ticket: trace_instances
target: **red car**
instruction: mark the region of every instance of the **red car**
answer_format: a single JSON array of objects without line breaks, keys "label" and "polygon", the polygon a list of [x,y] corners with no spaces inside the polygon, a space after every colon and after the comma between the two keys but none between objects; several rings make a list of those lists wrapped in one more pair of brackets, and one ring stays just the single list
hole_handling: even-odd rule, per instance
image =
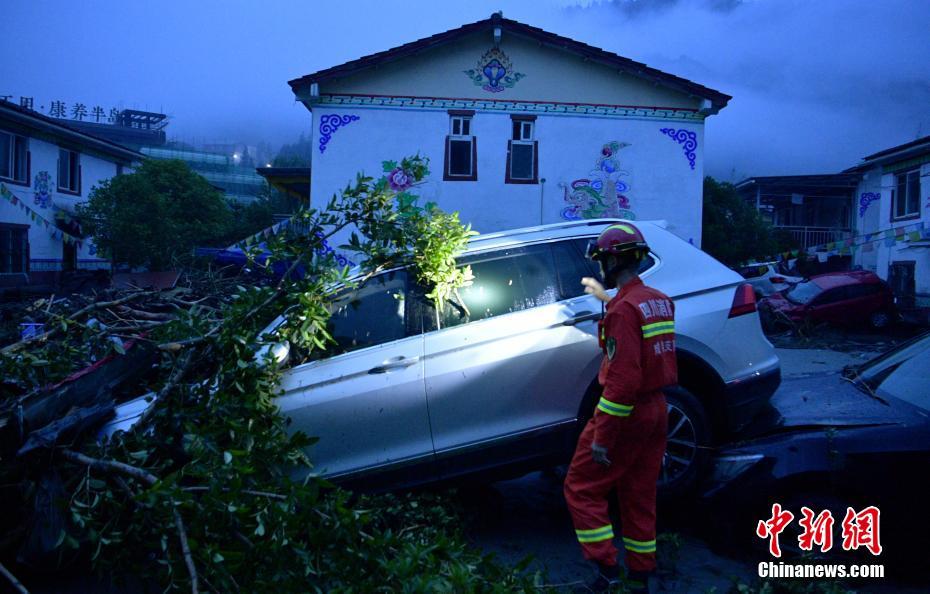
[{"label": "red car", "polygon": [[889,286],[874,273],[867,271],[851,271],[827,273],[813,276],[788,290],[765,297],[760,303],[760,309],[766,313],[769,320],[776,324],[783,315],[793,322],[826,322],[838,325],[853,325],[866,323],[875,329],[886,328],[897,318],[894,296]]}]

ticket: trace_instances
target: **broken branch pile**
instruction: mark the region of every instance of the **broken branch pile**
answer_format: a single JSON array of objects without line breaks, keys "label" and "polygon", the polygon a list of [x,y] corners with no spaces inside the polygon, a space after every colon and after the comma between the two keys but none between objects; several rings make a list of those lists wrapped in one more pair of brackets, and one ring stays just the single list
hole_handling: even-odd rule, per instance
[{"label": "broken branch pile", "polygon": [[[298,358],[332,344],[326,321],[335,286],[352,286],[323,243],[337,230],[353,225],[366,235],[349,243],[367,258],[367,274],[372,275],[396,258],[409,260],[415,234],[429,237],[434,245],[463,245],[469,231],[432,207],[419,210],[406,190],[393,191],[386,180],[361,177],[321,211],[302,211],[298,216],[306,233],[268,238],[266,256],[251,268],[270,271],[284,262],[287,273],[253,282],[207,273],[186,275],[177,288],[165,291],[130,290],[87,297],[49,298],[25,308],[31,324],[41,324],[34,335],[0,347],[0,505],[19,512],[2,515],[1,555],[26,567],[45,568],[90,561],[104,575],[130,575],[166,590],[229,592],[388,591],[511,591],[531,585],[518,570],[502,568],[463,544],[456,517],[444,499],[426,496],[354,496],[313,475],[306,452],[314,440],[290,429],[275,405],[281,371],[263,351],[262,329],[279,314],[285,316],[274,340],[288,339]],[[448,293],[464,282],[446,252],[423,261],[421,274]],[[104,437],[97,434],[119,402],[142,402],[133,427]],[[428,174],[424,160],[414,158],[385,164],[385,171],[401,168],[416,182]]]}]

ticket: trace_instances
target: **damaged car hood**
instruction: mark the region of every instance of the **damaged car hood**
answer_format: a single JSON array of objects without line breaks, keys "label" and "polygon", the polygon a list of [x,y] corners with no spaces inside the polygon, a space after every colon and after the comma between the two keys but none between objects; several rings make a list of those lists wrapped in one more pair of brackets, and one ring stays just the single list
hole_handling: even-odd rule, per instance
[{"label": "damaged car hood", "polygon": [[856,387],[853,382],[836,373],[791,379],[783,383],[782,388],[771,403],[778,409],[779,419],[767,426],[757,428],[749,438],[761,437],[772,434],[832,427],[840,429],[906,423],[912,419],[912,413],[895,401],[872,396]]}]

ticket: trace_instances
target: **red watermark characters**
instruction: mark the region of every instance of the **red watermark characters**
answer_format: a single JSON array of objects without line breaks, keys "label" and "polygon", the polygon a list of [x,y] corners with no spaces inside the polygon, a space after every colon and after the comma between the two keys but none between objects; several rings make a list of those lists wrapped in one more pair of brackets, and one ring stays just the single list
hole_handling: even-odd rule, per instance
[{"label": "red watermark characters", "polygon": [[[869,506],[859,512],[848,506],[842,524],[842,548],[846,551],[856,550],[861,547],[866,548],[874,556],[880,555],[882,551],[880,540],[880,510],[874,506]],[[830,510],[824,510],[817,514],[811,509],[805,506],[801,508],[802,517],[798,520],[803,532],[798,538],[799,548],[804,551],[812,551],[815,546],[819,546],[821,552],[827,552],[833,548],[833,535],[834,519]],[[758,521],[755,534],[760,538],[769,540],[769,550],[771,555],[777,558],[781,557],[781,548],[779,542],[779,537],[795,518],[794,513],[783,509],[779,503],[773,503],[770,519]]]}]

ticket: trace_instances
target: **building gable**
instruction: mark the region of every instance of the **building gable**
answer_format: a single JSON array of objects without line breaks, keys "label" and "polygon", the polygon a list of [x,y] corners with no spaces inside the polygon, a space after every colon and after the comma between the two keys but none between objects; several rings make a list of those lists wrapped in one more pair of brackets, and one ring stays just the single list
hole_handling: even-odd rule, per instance
[{"label": "building gable", "polygon": [[492,102],[518,102],[575,105],[642,107],[688,110],[705,115],[715,112],[727,104],[729,96],[594,47],[495,15],[491,18],[290,81],[297,97],[309,106],[315,103],[353,103],[356,97],[468,99]]}]

